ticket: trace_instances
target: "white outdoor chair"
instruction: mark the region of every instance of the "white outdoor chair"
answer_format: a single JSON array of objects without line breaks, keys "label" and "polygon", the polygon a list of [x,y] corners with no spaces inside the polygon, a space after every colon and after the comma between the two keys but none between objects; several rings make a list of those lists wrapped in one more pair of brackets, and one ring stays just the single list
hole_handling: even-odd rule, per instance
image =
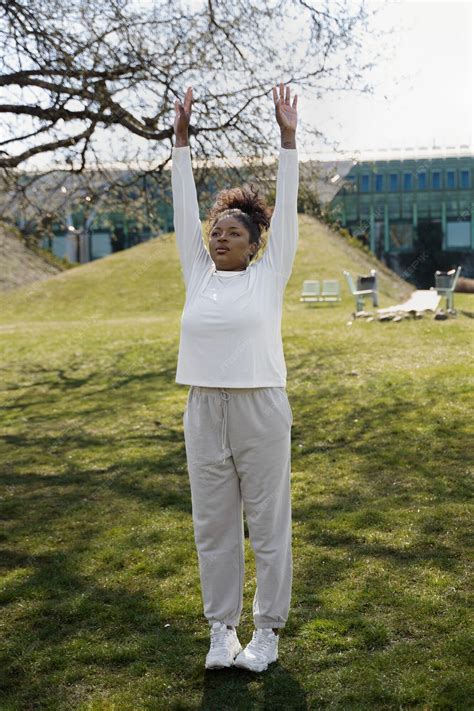
[{"label": "white outdoor chair", "polygon": [[319,280],[305,280],[303,283],[303,289],[300,298],[300,302],[318,302],[320,299],[320,284]]},{"label": "white outdoor chair", "polygon": [[348,284],[350,292],[355,297],[356,303],[356,312],[364,310],[364,296],[371,296],[373,303],[377,304],[377,291],[374,289],[364,289],[360,290],[356,289],[352,276],[347,270],[343,270],[344,275]]},{"label": "white outdoor chair", "polygon": [[438,271],[435,272],[435,286],[430,288],[430,290],[436,290],[439,296],[446,296],[446,310],[454,309],[453,303],[454,299],[454,293],[462,267],[462,264],[456,269],[458,270],[453,269],[445,273]]},{"label": "white outdoor chair", "polygon": [[323,283],[321,296],[321,300],[326,301],[341,301],[340,290],[340,285],[338,280],[328,280],[323,280]]}]

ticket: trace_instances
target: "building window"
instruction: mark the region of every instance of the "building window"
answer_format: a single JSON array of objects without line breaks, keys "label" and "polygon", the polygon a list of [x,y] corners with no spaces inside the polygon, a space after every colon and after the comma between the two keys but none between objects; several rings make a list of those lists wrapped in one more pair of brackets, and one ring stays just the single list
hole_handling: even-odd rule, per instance
[{"label": "building window", "polygon": [[359,215],[361,220],[363,220],[367,221],[369,218],[369,213],[370,215],[369,209],[369,205],[367,204],[361,204],[359,210]]},{"label": "building window", "polygon": [[349,193],[355,192],[357,191],[356,178],[355,176],[346,176],[346,191]]},{"label": "building window", "polygon": [[395,219],[400,219],[401,208],[399,196],[397,195],[389,195],[387,201],[388,212],[390,220]]},{"label": "building window", "polygon": [[432,182],[432,188],[438,190],[441,188],[441,175],[440,171],[433,171],[431,176]]},{"label": "building window", "polygon": [[413,204],[411,196],[403,199],[401,205],[401,216],[400,214],[401,219],[413,219]]},{"label": "building window", "polygon": [[468,170],[461,170],[460,175],[461,188],[469,188],[470,186],[470,171]]},{"label": "building window", "polygon": [[375,191],[378,192],[382,192],[383,190],[383,175],[381,174],[376,174],[375,177]]},{"label": "building window", "polygon": [[446,187],[449,189],[455,189],[456,185],[455,182],[455,171],[453,170],[448,170],[446,174]]},{"label": "building window", "polygon": [[470,248],[471,228],[471,222],[458,220],[459,221],[448,221],[447,226],[447,242],[446,244],[447,248]]},{"label": "building window", "polygon": [[390,183],[390,191],[397,191],[398,189],[398,174],[394,173],[389,175],[390,180],[389,185]]},{"label": "building window", "polygon": [[375,204],[373,214],[374,214],[374,218],[376,221],[378,220],[382,221],[384,218],[384,207],[383,203],[381,204]]},{"label": "building window", "polygon": [[412,174],[410,173],[404,173],[403,180],[403,189],[408,191],[413,189],[412,188]]},{"label": "building window", "polygon": [[418,189],[422,190],[426,189],[426,171],[422,171],[418,173]]},{"label": "building window", "polygon": [[370,176],[365,174],[361,176],[361,192],[369,192],[369,182]]}]

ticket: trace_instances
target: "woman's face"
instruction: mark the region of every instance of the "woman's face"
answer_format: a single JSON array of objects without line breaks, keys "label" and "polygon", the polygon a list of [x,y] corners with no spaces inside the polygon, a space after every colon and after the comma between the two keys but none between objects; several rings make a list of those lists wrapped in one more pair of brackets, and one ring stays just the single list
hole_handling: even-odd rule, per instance
[{"label": "woman's face", "polygon": [[217,269],[234,271],[246,269],[249,261],[257,249],[257,243],[250,243],[250,234],[246,227],[237,219],[232,216],[227,216],[219,219],[214,226],[209,236],[209,245],[210,255],[215,264]]}]

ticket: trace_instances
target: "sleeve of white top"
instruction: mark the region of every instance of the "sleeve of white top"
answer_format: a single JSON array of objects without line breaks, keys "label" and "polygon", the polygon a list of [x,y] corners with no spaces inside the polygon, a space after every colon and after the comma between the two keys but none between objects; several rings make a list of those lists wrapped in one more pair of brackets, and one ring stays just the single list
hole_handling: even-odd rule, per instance
[{"label": "sleeve of white top", "polygon": [[286,149],[281,146],[280,151],[277,177],[275,206],[271,220],[268,242],[262,260],[271,270],[284,277],[286,283],[291,273],[298,242],[298,227],[297,202],[299,175],[298,154],[296,149]]},{"label": "sleeve of white top", "polygon": [[188,285],[192,269],[196,262],[201,262],[204,267],[211,263],[211,259],[204,245],[202,237],[202,226],[199,215],[199,210],[196,189],[192,169],[190,149],[188,145],[185,147],[174,147],[172,151],[172,186],[174,225],[177,244],[185,284]]}]

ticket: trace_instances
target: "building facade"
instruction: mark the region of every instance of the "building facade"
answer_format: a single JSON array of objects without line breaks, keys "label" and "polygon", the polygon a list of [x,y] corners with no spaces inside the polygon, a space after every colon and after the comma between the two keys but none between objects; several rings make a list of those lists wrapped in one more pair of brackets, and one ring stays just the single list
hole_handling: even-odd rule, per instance
[{"label": "building facade", "polygon": [[474,277],[474,198],[473,183],[474,155],[458,155],[439,157],[423,157],[398,160],[377,160],[356,162],[340,181],[340,188],[331,200],[330,209],[340,224],[364,241],[376,256],[402,275],[416,259],[425,262],[425,270],[413,269],[414,274],[435,268],[448,269],[462,263],[464,276]]}]

